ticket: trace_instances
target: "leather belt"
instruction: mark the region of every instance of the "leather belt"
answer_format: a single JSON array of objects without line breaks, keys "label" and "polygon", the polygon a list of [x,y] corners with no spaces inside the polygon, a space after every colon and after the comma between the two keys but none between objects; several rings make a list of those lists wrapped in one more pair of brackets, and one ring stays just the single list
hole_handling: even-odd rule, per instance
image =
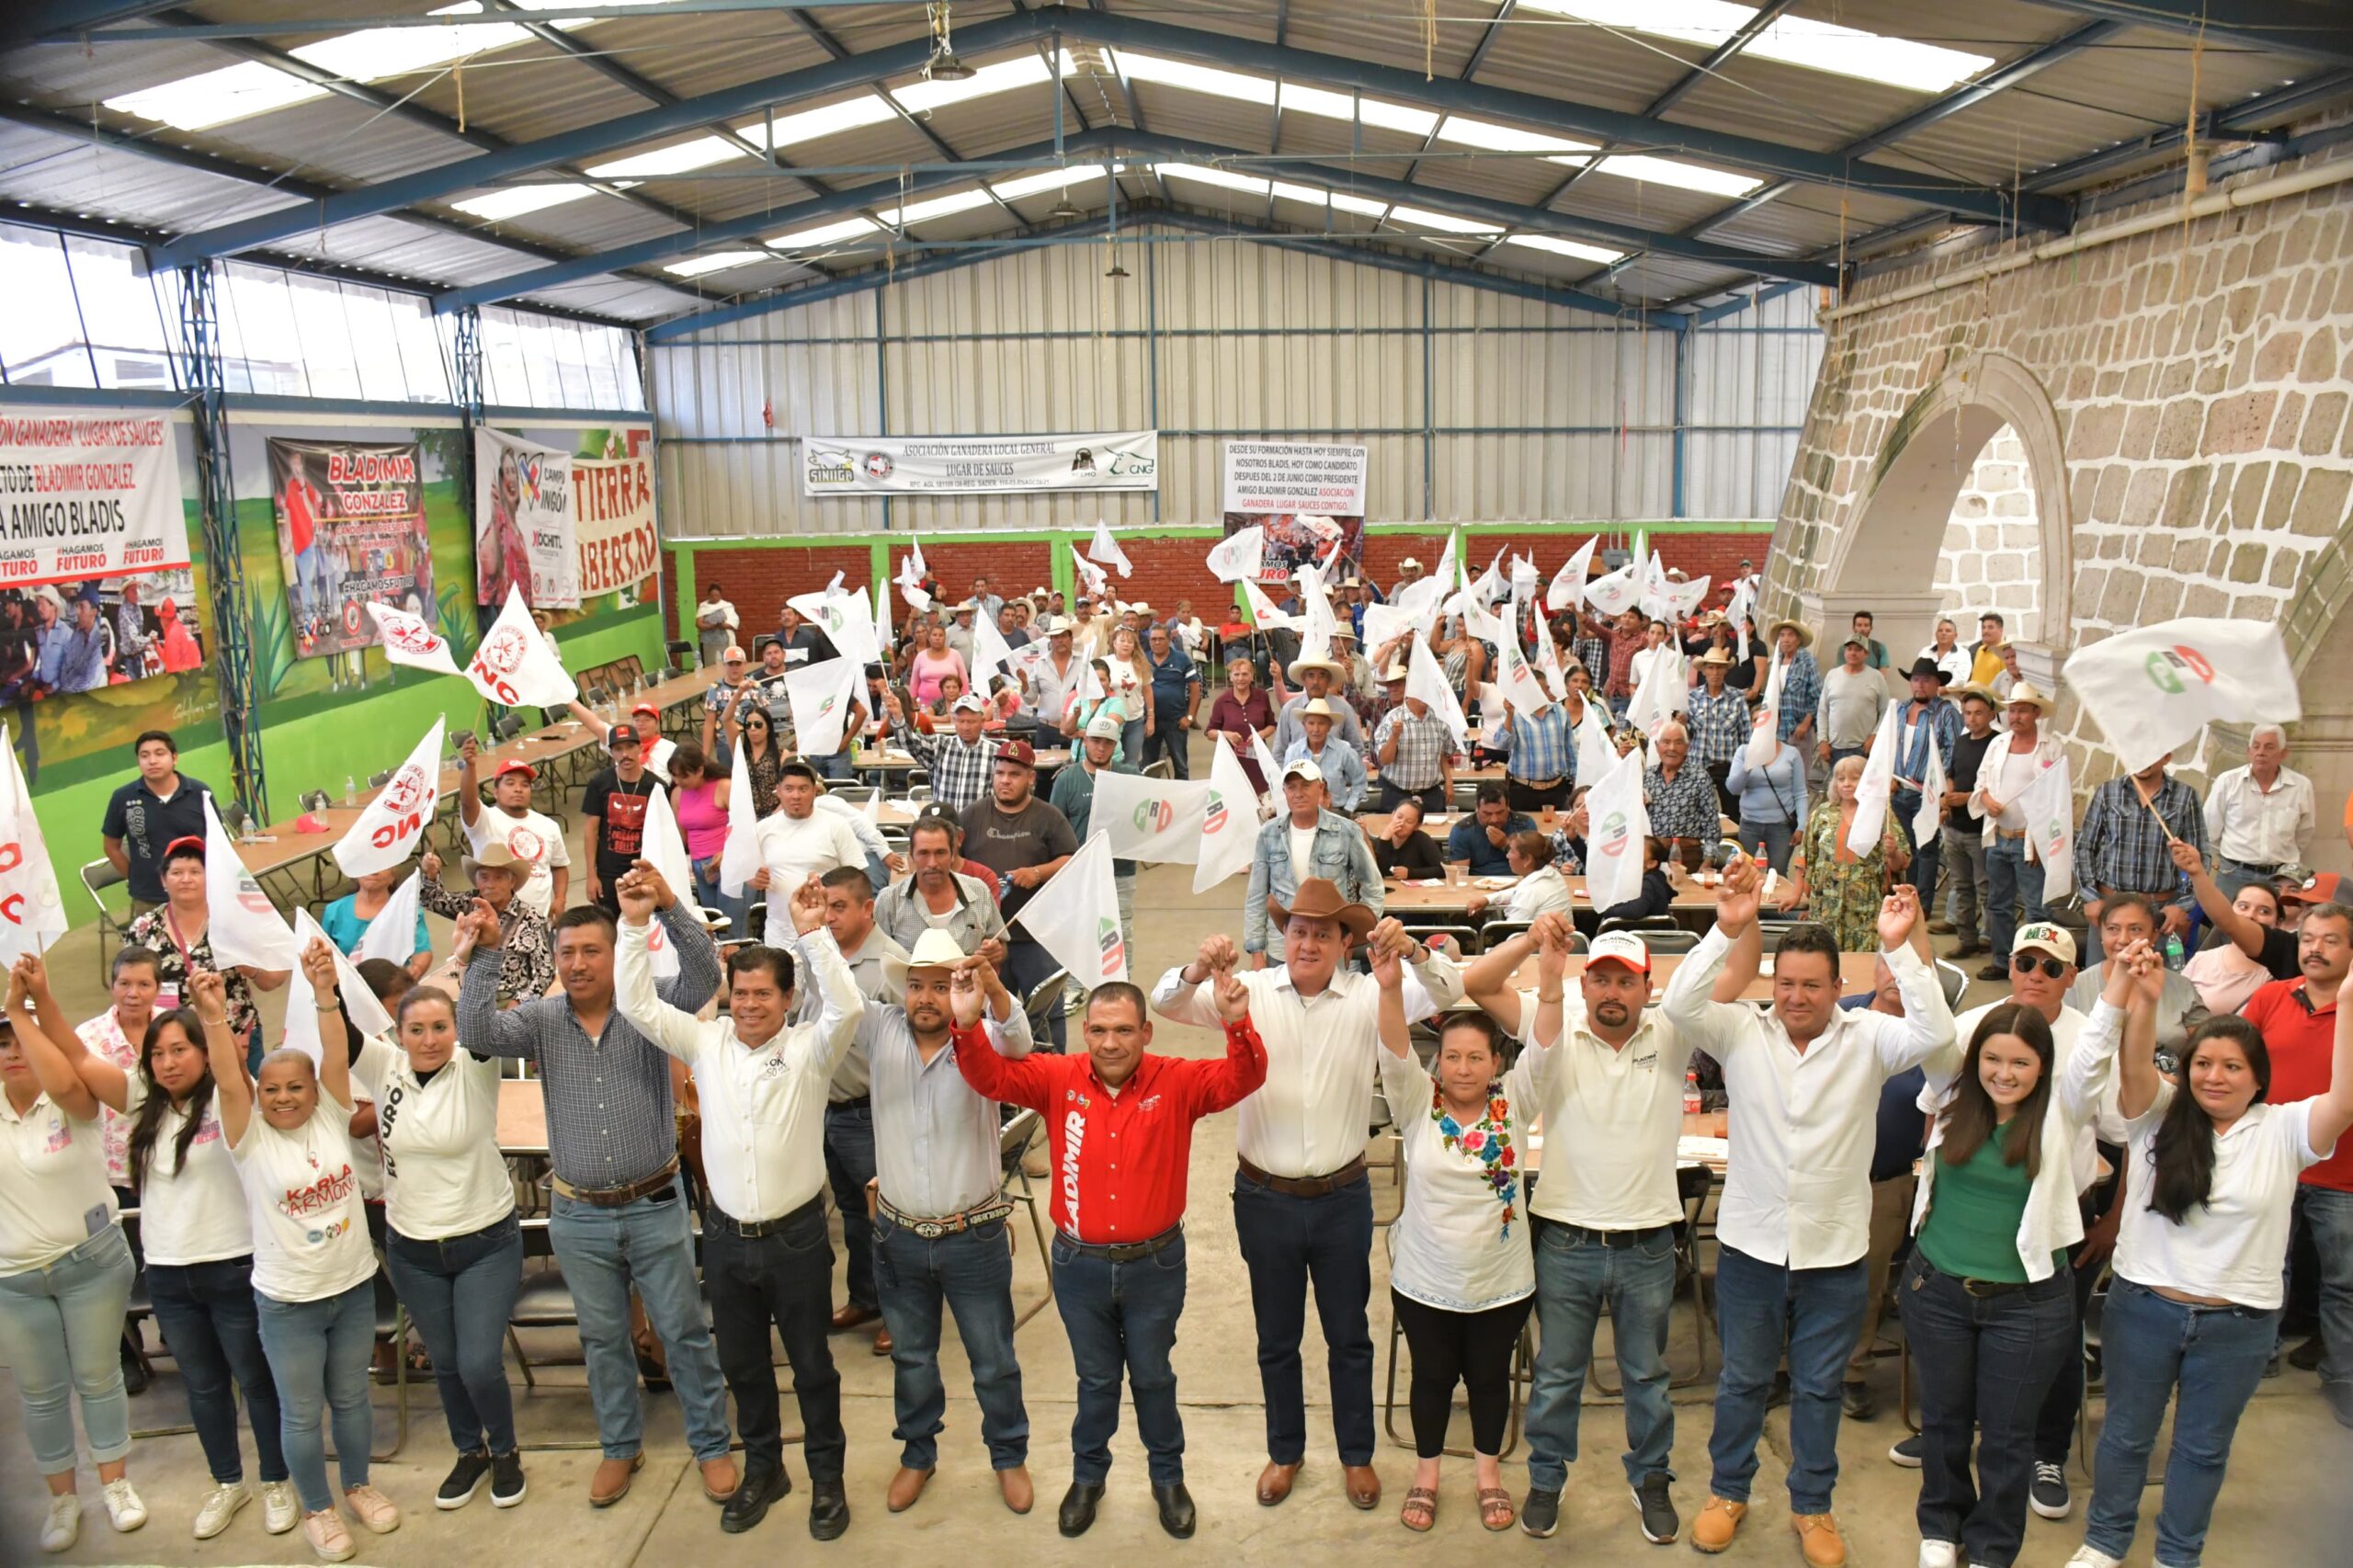
[{"label": "leather belt", "polygon": [[1560,776],[1540,780],[1521,778],[1506,774],[1506,781],[1531,790],[1548,790],[1558,786],[1565,780],[1566,775]]},{"label": "leather belt", "polygon": [[1245,1159],[1237,1156],[1238,1170],[1244,1178],[1255,1185],[1297,1198],[1321,1198],[1366,1179],[1366,1161],[1361,1154],[1346,1165],[1325,1175],[1305,1177],[1284,1177],[1265,1172]]},{"label": "leather belt", "polygon": [[828,1102],[827,1110],[870,1108],[870,1095],[860,1095]]},{"label": "leather belt", "polygon": [[2004,830],[1997,827],[1994,830],[1997,839],[2010,841],[2024,840],[2028,835],[2027,832],[2023,830],[2017,831]]},{"label": "leather belt", "polygon": [[1087,1244],[1057,1229],[1057,1239],[1084,1254],[1115,1263],[1131,1262],[1154,1256],[1167,1249],[1182,1238],[1183,1229],[1181,1223],[1150,1238],[1134,1244]]},{"label": "leather belt", "polygon": [[1569,1222],[1546,1221],[1547,1225],[1557,1224],[1560,1229],[1607,1248],[1635,1246],[1659,1236],[1672,1233],[1674,1227],[1668,1223],[1630,1230],[1597,1230]]},{"label": "leather belt", "polygon": [[559,1194],[574,1200],[602,1208],[619,1208],[652,1195],[668,1187],[677,1172],[677,1162],[675,1156],[658,1170],[636,1183],[622,1187],[603,1188],[583,1188],[574,1186],[559,1176],[551,1176],[551,1187]]},{"label": "leather belt", "polygon": [[823,1197],[822,1193],[785,1215],[772,1220],[755,1221],[741,1221],[726,1214],[714,1204],[706,1203],[703,1217],[705,1234],[731,1234],[748,1240],[761,1239],[776,1234],[813,1216],[822,1217]]},{"label": "leather belt", "polygon": [[2033,1281],[1994,1281],[1951,1275],[1937,1268],[1924,1256],[1920,1256],[1919,1265],[1923,1272],[1935,1274],[1950,1281],[1972,1298],[1986,1299],[2000,1297],[2029,1289]]},{"label": "leather belt", "polygon": [[876,1208],[881,1217],[925,1240],[934,1240],[961,1233],[1007,1217],[1014,1206],[1012,1200],[1001,1199],[942,1218],[924,1218],[907,1214],[877,1195]]}]

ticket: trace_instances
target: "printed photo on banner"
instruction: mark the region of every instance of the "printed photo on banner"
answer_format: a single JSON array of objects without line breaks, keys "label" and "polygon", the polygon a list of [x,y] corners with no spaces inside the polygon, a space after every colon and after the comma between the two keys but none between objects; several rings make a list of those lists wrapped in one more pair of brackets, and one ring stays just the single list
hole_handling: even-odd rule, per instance
[{"label": "printed photo on banner", "polygon": [[477,605],[503,605],[510,586],[520,586],[528,604],[539,608],[574,608],[579,604],[578,556],[574,522],[574,454],[497,431],[478,428],[474,434]]},{"label": "printed photo on banner", "polygon": [[1360,516],[1335,516],[1298,513],[1256,514],[1228,511],[1223,516],[1224,531],[1229,537],[1253,526],[1263,528],[1264,541],[1257,582],[1290,581],[1299,565],[1318,563],[1331,554],[1336,543],[1341,568],[1330,578],[1335,584],[1351,574],[1362,555],[1364,518]]},{"label": "printed photo on banner", "polygon": [[417,444],[300,440],[272,437],[267,443],[273,506],[296,657],[310,658],[373,646],[379,636],[363,606],[371,599],[422,615],[435,605],[434,569],[426,528],[420,453]]}]

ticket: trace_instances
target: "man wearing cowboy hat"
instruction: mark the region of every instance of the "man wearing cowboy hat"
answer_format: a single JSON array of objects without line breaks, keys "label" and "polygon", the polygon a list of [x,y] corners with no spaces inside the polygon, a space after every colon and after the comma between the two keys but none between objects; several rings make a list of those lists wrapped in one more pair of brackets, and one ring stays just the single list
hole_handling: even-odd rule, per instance
[{"label": "man wearing cowboy hat", "polygon": [[1397,664],[1383,673],[1388,708],[1374,728],[1373,748],[1381,769],[1379,810],[1392,812],[1404,799],[1418,799],[1425,812],[1443,812],[1453,792],[1454,738],[1445,722],[1430,712],[1427,704],[1406,694],[1407,669]]},{"label": "man wearing cowboy hat", "polygon": [[[1816,724],[1815,708],[1822,692],[1822,676],[1811,649],[1813,631],[1793,619],[1777,620],[1768,631],[1784,671],[1779,710],[1777,739],[1802,754]],[[1759,662],[1757,697],[1769,680],[1770,660]]]},{"label": "man wearing cowboy hat", "polygon": [[2135,775],[2109,778],[2095,790],[2086,803],[2075,841],[2075,858],[2086,894],[2083,910],[2088,927],[2085,959],[2086,967],[2101,962],[2100,901],[2116,892],[2138,892],[2149,898],[2159,913],[2163,926],[2149,938],[2161,948],[2168,937],[2188,937],[2195,896],[2180,889],[2180,879],[2169,849],[2172,842],[2191,844],[2203,857],[2208,846],[2202,801],[2195,790],[2168,773],[2169,752]]},{"label": "man wearing cowboy hat", "polygon": [[952,621],[946,632],[946,640],[950,649],[960,655],[968,670],[972,667],[974,661],[975,617],[981,607],[974,600],[967,599],[952,607]]},{"label": "man wearing cowboy hat", "polygon": [[1733,662],[1729,651],[1711,646],[1693,661],[1703,685],[1690,692],[1684,704],[1692,757],[1715,783],[1721,812],[1736,817],[1739,801],[1727,784],[1731,765],[1752,733],[1751,713],[1744,694],[1729,687],[1726,681]]},{"label": "man wearing cowboy hat", "polygon": [[[1371,1283],[1372,1205],[1366,1165],[1365,1084],[1377,1062],[1381,988],[1370,974],[1347,970],[1348,950],[1373,932],[1377,913],[1324,879],[1309,878],[1288,901],[1267,898],[1267,911],[1284,930],[1284,965],[1238,975],[1268,1060],[1265,1084],[1242,1101],[1233,1198],[1237,1238],[1250,1276],[1269,1459],[1257,1482],[1256,1501],[1270,1507],[1287,1498],[1304,1459],[1306,1428],[1301,1344],[1311,1282],[1325,1344],[1334,1428],[1347,1498],[1361,1510],[1378,1506],[1370,1335],[1365,1316]],[[1200,987],[1236,970],[1238,954],[1229,936],[1211,935],[1192,961],[1166,971],[1152,993],[1154,1010],[1173,1021],[1211,1027],[1220,1010]],[[1383,936],[1412,949],[1403,1000],[1408,1024],[1460,999],[1461,981],[1449,959],[1406,938],[1393,920],[1381,922]]]},{"label": "man wearing cowboy hat", "polygon": [[1991,745],[1984,756],[1969,804],[1970,813],[1982,821],[1987,871],[1985,929],[1991,956],[1978,978],[2000,982],[2007,977],[2012,940],[2021,908],[2028,922],[2043,920],[2043,865],[2030,857],[2028,819],[2016,801],[2041,772],[2063,756],[2058,737],[2042,733],[2040,727],[2054,704],[2029,681],[2012,689],[2006,710],[2008,739]]},{"label": "man wearing cowboy hat", "polygon": [[1422,577],[1424,570],[1423,564],[1416,557],[1407,556],[1399,562],[1400,579],[1391,586],[1386,597],[1386,602],[1395,603],[1406,588]]},{"label": "man wearing cowboy hat", "polygon": [[[1962,722],[1958,708],[1941,694],[1949,677],[1932,657],[1917,658],[1907,674],[1912,696],[1898,708],[1897,752],[1893,759],[1894,785],[1891,798],[1890,812],[1912,835],[1914,821],[1923,803],[1919,787],[1926,778],[1932,747],[1938,766],[1949,778]],[[1940,833],[1933,832],[1917,836],[1911,878],[1925,910],[1932,912],[1940,865]]]},{"label": "man wearing cowboy hat", "polygon": [[1344,744],[1361,750],[1364,739],[1361,722],[1352,708],[1336,695],[1337,684],[1346,674],[1344,667],[1330,656],[1299,659],[1290,666],[1290,678],[1301,689],[1284,703],[1279,712],[1271,749],[1278,760],[1288,755],[1291,744],[1304,736],[1299,716],[1308,702],[1322,699],[1334,707],[1335,735]]},{"label": "man wearing cowboy hat", "polygon": [[[501,934],[498,1003],[503,1007],[540,997],[555,976],[551,930],[545,916],[530,908],[521,892],[530,869],[501,839],[492,838],[461,858],[460,869],[467,891],[446,888],[439,880],[443,863],[437,853],[427,848],[419,860],[419,908],[453,920],[474,911],[478,900],[494,913]],[[463,963],[451,960],[451,982],[462,981]]]},{"label": "man wearing cowboy hat", "polygon": [[1334,882],[1349,900],[1365,903],[1377,915],[1382,908],[1383,892],[1379,868],[1363,835],[1352,821],[1326,808],[1329,798],[1320,767],[1302,757],[1281,766],[1279,783],[1287,811],[1259,827],[1244,907],[1245,949],[1255,970],[1284,958],[1284,933],[1279,922],[1269,923],[1267,913],[1277,901],[1288,906],[1294,888],[1316,879]]},{"label": "man wearing cowboy hat", "polygon": [[1303,758],[1315,764],[1322,775],[1332,806],[1341,812],[1353,816],[1361,804],[1369,784],[1361,757],[1354,747],[1332,741],[1336,711],[1331,701],[1319,698],[1308,699],[1298,713],[1302,735],[1279,760],[1284,764]]}]

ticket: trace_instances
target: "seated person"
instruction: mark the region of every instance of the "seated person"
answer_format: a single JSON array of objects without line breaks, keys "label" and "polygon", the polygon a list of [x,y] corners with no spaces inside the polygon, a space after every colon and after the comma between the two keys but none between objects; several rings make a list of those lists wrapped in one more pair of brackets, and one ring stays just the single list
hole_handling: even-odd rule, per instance
[{"label": "seated person", "polygon": [[[1507,860],[1519,882],[1505,894],[1500,918],[1514,922],[1529,922],[1546,912],[1573,915],[1575,902],[1560,869],[1553,862],[1552,844],[1545,834],[1532,828],[1508,835]],[[1483,894],[1472,898],[1467,909],[1474,918],[1486,912],[1491,901]]]},{"label": "seated person", "polygon": [[1474,813],[1455,823],[1449,834],[1444,857],[1450,863],[1465,863],[1472,876],[1501,876],[1512,874],[1508,858],[1508,841],[1511,834],[1532,829],[1536,824],[1528,815],[1511,810],[1503,781],[1491,779],[1479,785]]},{"label": "seated person", "polygon": [[1443,880],[1445,869],[1438,844],[1423,829],[1424,813],[1419,800],[1407,796],[1391,814],[1385,833],[1370,840],[1375,860],[1384,878],[1420,880]]},{"label": "seated person", "polygon": [[1597,912],[1604,926],[1610,922],[1629,922],[1666,916],[1671,911],[1675,896],[1674,888],[1663,866],[1665,856],[1665,844],[1654,835],[1643,840],[1643,875],[1641,890],[1635,897]]}]

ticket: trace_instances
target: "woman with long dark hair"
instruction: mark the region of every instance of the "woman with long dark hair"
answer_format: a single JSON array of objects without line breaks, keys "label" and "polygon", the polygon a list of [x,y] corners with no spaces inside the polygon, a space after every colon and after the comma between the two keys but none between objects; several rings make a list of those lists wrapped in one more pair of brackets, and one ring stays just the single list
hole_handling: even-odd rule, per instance
[{"label": "woman with long dark hair", "polygon": [[2144,941],[2121,955],[2134,980],[2120,1063],[2116,1110],[2128,1148],[2126,1196],[2101,1333],[2108,1403],[2084,1544],[2070,1568],[2117,1568],[2133,1542],[2150,1453],[2170,1402],[2176,1410],[2157,1525],[2156,1562],[2167,1568],[2197,1568],[2237,1422],[2276,1345],[2291,1208],[2302,1172],[2328,1155],[2353,1119],[2353,975],[2338,988],[2329,1091],[2282,1106],[2268,1103],[2271,1065],[2260,1032],[2240,1017],[2211,1019],[2191,1035],[2178,1088],[2160,1074],[2154,1062],[2157,1002],[2166,971]]},{"label": "woman with long dark hair", "polygon": [[2131,977],[2112,965],[2103,994],[2063,1074],[2050,1025],[2038,1008],[2007,1003],[1990,1008],[1977,1024],[1957,1076],[1928,1070],[1927,1098],[1937,1107],[1914,1210],[1915,1245],[1898,1297],[1921,1400],[1922,1483],[1917,1509],[1921,1568],[2009,1568],[2021,1545],[2034,1465],[2033,1435],[2045,1394],[2078,1343],[2067,1249],[2084,1238],[2070,1153],[2106,1089]]},{"label": "woman with long dark hair", "polygon": [[754,694],[748,702],[741,694],[732,701],[722,722],[730,746],[743,748],[753,791],[755,815],[763,818],[774,812],[778,805],[778,788],[785,755],[769,710],[759,698],[754,683],[746,682],[745,689]]}]

